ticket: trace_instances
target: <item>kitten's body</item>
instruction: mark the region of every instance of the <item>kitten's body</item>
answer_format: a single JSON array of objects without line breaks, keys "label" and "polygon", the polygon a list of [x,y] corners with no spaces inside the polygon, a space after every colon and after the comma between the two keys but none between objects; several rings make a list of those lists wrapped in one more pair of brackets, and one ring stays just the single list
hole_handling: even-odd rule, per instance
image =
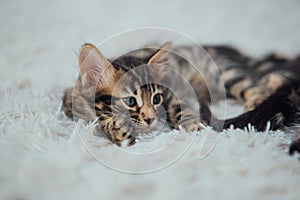
[{"label": "kitten's body", "polygon": [[[188,131],[200,130],[204,123],[210,123],[217,129],[223,129],[223,122],[212,118],[207,105],[211,102],[228,97],[238,98],[244,100],[246,111],[253,110],[240,117],[225,121],[225,129],[230,123],[240,128],[250,122],[259,128],[264,126],[264,123],[279,115],[283,116],[288,113],[279,114],[283,111],[279,109],[277,113],[270,110],[266,103],[255,109],[279,88],[287,84],[298,87],[300,69],[296,68],[300,63],[300,59],[289,60],[272,55],[260,60],[255,60],[240,53],[234,49],[224,46],[207,46],[203,49],[197,46],[181,46],[171,49],[170,44],[167,44],[161,48],[154,47],[135,50],[112,60],[107,60],[94,46],[87,44],[81,48],[79,55],[79,69],[80,75],[74,87],[66,90],[63,100],[63,109],[67,116],[84,119],[88,121],[98,118],[99,125],[97,133],[102,133],[119,146],[124,139],[129,139],[132,145],[136,132],[148,132],[159,120],[161,112],[167,115],[167,120],[173,128],[178,128],[180,124]],[[260,112],[268,112],[273,114],[263,116],[264,120],[255,121],[253,116]],[[277,120],[278,124],[273,126],[274,130],[288,124]],[[285,93],[285,98],[291,94]]]}]

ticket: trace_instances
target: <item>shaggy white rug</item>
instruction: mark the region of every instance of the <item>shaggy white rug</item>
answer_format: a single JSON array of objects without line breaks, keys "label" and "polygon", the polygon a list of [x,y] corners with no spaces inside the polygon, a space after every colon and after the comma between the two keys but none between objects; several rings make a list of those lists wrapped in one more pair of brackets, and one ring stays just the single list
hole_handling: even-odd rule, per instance
[{"label": "shaggy white rug", "polygon": [[[286,154],[291,135],[279,131],[258,133],[254,131],[229,130],[219,134],[207,129],[199,133],[187,134],[183,132],[165,131],[160,135],[139,141],[135,146],[121,151],[106,140],[92,135],[93,123],[85,125],[81,122],[75,123],[65,117],[60,111],[62,91],[72,85],[76,76],[76,54],[79,46],[85,41],[97,43],[122,30],[143,26],[157,26],[176,29],[185,33],[201,42],[210,43],[232,43],[252,55],[262,55],[273,49],[284,52],[291,57],[300,51],[300,34],[299,21],[300,17],[298,1],[223,1],[196,2],[190,1],[156,1],[143,2],[111,1],[110,3],[99,1],[76,3],[72,1],[53,1],[52,2],[33,1],[13,1],[1,2],[0,23],[1,27],[0,40],[0,161],[0,199],[124,199],[289,199],[299,199],[300,175],[300,164],[297,155],[291,157]],[[241,113],[241,106],[231,103],[227,107],[228,116]],[[218,104],[213,111],[220,115]]]}]

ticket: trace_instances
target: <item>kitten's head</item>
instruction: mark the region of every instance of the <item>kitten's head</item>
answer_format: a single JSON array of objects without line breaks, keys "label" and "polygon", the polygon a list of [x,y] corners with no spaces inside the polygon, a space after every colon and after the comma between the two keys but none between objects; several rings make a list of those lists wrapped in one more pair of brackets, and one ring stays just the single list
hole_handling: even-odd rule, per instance
[{"label": "kitten's head", "polygon": [[167,44],[149,56],[143,57],[139,57],[131,55],[125,55],[120,57],[112,62],[108,61],[96,47],[90,44],[84,44],[81,48],[78,56],[79,64],[79,79],[82,85],[82,88],[94,88],[95,100],[95,105],[96,115],[102,120],[104,120],[112,116],[119,117],[120,119],[132,124],[138,132],[148,132],[157,123],[159,114],[162,111],[159,111],[164,100],[163,93],[163,87],[158,84],[160,78],[162,78],[162,74],[159,68],[159,64],[165,61],[170,44]]}]

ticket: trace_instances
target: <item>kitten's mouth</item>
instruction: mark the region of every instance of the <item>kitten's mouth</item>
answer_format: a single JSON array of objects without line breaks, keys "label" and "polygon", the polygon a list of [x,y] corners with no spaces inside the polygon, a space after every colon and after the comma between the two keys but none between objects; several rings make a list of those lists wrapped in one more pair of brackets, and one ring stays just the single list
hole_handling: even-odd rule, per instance
[{"label": "kitten's mouth", "polygon": [[143,123],[137,123],[133,121],[132,123],[134,126],[137,132],[142,133],[146,133],[152,130],[155,125],[157,124],[157,120],[154,120],[151,124]]}]

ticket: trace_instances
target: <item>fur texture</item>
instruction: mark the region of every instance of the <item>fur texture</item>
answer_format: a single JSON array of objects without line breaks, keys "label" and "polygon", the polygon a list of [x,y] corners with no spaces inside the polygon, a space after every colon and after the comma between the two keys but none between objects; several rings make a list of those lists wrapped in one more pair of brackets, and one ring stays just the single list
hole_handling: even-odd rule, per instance
[{"label": "fur texture", "polygon": [[[152,130],[162,118],[161,114],[165,114],[165,121],[169,122],[170,126],[178,130],[181,125],[188,132],[201,130],[207,123],[217,130],[227,129],[231,124],[236,128],[243,128],[250,124],[260,131],[265,130],[269,121],[271,125],[269,129],[274,130],[292,126],[299,123],[299,94],[298,90],[299,82],[299,58],[289,60],[277,54],[272,54],[261,60],[256,60],[242,54],[235,49],[225,46],[207,46],[203,49],[197,46],[181,46],[172,48],[170,42],[161,47],[148,47],[130,52],[115,59],[107,60],[96,47],[90,44],[86,44],[81,47],[78,57],[79,63],[79,77],[74,88],[67,89],[63,98],[63,110],[70,118],[80,118],[90,121],[97,119],[100,128],[96,129],[97,135],[101,133],[117,145],[121,145],[124,140],[129,139],[129,145],[134,144],[137,133],[146,133]],[[246,113],[234,118],[223,121],[215,118],[209,108],[209,104],[221,99],[222,94],[230,97],[244,100]],[[218,98],[211,98],[216,93]],[[190,105],[199,105],[196,108]],[[294,144],[293,149],[298,146]]]}]

